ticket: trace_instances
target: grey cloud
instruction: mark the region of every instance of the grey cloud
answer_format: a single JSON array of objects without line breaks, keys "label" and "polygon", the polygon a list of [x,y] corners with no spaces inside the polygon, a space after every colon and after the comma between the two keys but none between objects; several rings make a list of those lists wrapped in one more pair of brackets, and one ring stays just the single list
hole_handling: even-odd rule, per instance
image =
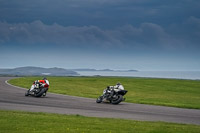
[{"label": "grey cloud", "polygon": [[200,39],[200,33],[199,35],[200,31],[200,18],[197,18],[193,16],[191,16],[186,22],[185,24],[184,22],[184,25],[187,29],[188,30],[192,32],[193,31],[195,31],[193,35],[197,35]]},{"label": "grey cloud", "polygon": [[[150,48],[154,49],[156,48],[165,49],[177,48],[177,47],[173,45],[175,44],[179,41],[175,39],[175,37],[166,32],[164,28],[156,24],[150,23],[142,23],[139,27],[135,27],[131,25],[126,25],[122,27],[120,27],[114,30],[110,31],[112,35],[119,39],[123,44],[129,44],[128,47],[132,46],[134,48]],[[128,45],[124,45],[126,46]]]},{"label": "grey cloud", "polygon": [[11,24],[4,22],[0,22],[0,42],[8,43],[10,42],[26,44],[28,43],[32,44],[41,43],[62,44],[70,45],[73,44],[108,44],[106,45],[117,43],[119,41],[108,34],[103,30],[95,26],[86,26],[80,27],[70,26],[66,27],[56,24],[50,25],[46,25],[40,21],[35,21],[31,23],[27,23]]},{"label": "grey cloud", "polygon": [[[0,22],[0,43],[3,44],[9,43],[30,44],[44,43],[46,44],[69,45],[81,46],[85,47],[94,46],[110,48],[114,47],[129,48],[142,48],[147,47],[151,48],[171,49],[175,48],[175,49],[187,46],[188,44],[192,45],[198,43],[200,36],[199,32],[200,24],[200,19],[193,17],[191,17],[180,26],[176,25],[171,31],[167,31],[161,26],[157,24],[151,23],[142,23],[140,26],[136,27],[132,25],[126,25],[118,27],[111,29],[106,29],[106,30],[96,26],[84,26],[80,27],[76,26],[64,26],[57,24],[47,25],[40,21],[35,21],[31,23],[22,23],[12,24],[5,22]],[[188,35],[188,31],[193,35]],[[176,30],[176,34],[172,33]],[[189,30],[183,30],[184,25],[184,28]],[[178,32],[182,32],[181,34]]]},{"label": "grey cloud", "polygon": [[113,28],[121,26],[128,24],[135,25],[139,25],[145,22],[155,23],[159,25],[165,26],[175,22],[179,22],[191,15],[198,17],[199,15],[199,2],[196,0],[182,0],[181,2],[177,1],[170,0],[166,1],[154,0],[148,1],[150,0],[56,0],[58,1],[52,0],[0,0],[0,21],[5,21],[11,23],[30,23],[36,20],[40,20],[46,24],[50,24],[57,23],[64,26],[87,26],[94,25],[105,29],[108,28]]},{"label": "grey cloud", "polygon": [[173,36],[174,36],[179,40],[183,40],[183,42],[184,42],[191,46],[191,47],[195,45],[195,46],[199,46],[200,38],[200,18],[199,18],[192,16],[190,17],[181,23],[179,24],[174,24],[170,25],[169,29],[168,27],[168,32]]}]

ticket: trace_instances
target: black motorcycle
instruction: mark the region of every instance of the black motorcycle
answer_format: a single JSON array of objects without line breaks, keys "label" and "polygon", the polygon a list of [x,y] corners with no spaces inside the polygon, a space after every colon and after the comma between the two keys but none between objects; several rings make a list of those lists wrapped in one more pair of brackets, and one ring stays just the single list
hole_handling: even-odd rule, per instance
[{"label": "black motorcycle", "polygon": [[35,87],[31,92],[30,89],[25,93],[25,96],[30,96],[28,95],[36,97],[46,96],[46,94],[48,90],[48,88],[44,87],[42,87],[42,83],[37,82],[35,83]]},{"label": "black motorcycle", "polygon": [[102,96],[98,97],[96,101],[98,103],[104,102],[103,101],[112,103],[113,104],[118,104],[123,101],[125,101],[125,98],[123,96],[129,91],[123,90],[119,90],[121,91],[116,92],[112,89],[113,90],[107,89],[105,89]]}]

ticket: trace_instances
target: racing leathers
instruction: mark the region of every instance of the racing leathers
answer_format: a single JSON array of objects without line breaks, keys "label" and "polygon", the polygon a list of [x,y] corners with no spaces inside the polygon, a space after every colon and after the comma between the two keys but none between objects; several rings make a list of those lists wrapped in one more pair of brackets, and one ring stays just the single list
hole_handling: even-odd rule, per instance
[{"label": "racing leathers", "polygon": [[114,87],[114,91],[117,92],[123,90],[124,90],[124,89],[123,85],[119,84],[121,85],[115,85]]},{"label": "racing leathers", "polygon": [[[30,93],[34,88],[36,88],[42,87],[49,88],[49,81],[47,80],[37,80],[33,82],[33,84],[30,89]],[[37,87],[38,84],[36,83],[40,83],[42,85],[38,86]]]},{"label": "racing leathers", "polygon": [[115,93],[119,91],[124,90],[124,89],[123,85],[119,84],[121,85],[109,86],[104,90],[107,90],[103,92],[106,93],[110,93],[111,98]]}]

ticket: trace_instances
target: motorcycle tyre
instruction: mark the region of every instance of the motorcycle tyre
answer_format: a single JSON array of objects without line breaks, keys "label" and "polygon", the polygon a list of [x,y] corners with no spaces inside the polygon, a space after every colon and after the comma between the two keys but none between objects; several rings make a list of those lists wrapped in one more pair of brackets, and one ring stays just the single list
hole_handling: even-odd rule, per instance
[{"label": "motorcycle tyre", "polygon": [[97,97],[96,103],[101,103],[103,99],[101,95],[98,99]]},{"label": "motorcycle tyre", "polygon": [[40,92],[36,94],[35,92],[34,96],[37,97],[41,97],[43,94],[44,93],[47,91],[47,88],[43,88],[43,90],[42,88]]},{"label": "motorcycle tyre", "polygon": [[25,96],[29,96],[29,91],[27,91],[26,93],[25,91]]},{"label": "motorcycle tyre", "polygon": [[122,100],[123,102],[123,96],[122,95],[118,95],[117,94],[118,98],[117,100],[113,100],[112,98],[111,102],[113,104],[119,104]]}]

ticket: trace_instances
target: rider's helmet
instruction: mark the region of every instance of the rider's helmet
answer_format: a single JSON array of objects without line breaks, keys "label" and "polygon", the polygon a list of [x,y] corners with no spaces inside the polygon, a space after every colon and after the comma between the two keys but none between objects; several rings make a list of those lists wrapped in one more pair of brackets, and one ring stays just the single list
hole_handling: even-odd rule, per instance
[{"label": "rider's helmet", "polygon": [[45,78],[44,76],[43,80],[47,80],[46,76]]},{"label": "rider's helmet", "polygon": [[122,84],[119,82],[115,85],[119,85],[118,86]]},{"label": "rider's helmet", "polygon": [[110,86],[107,86],[107,90],[110,90]]}]

